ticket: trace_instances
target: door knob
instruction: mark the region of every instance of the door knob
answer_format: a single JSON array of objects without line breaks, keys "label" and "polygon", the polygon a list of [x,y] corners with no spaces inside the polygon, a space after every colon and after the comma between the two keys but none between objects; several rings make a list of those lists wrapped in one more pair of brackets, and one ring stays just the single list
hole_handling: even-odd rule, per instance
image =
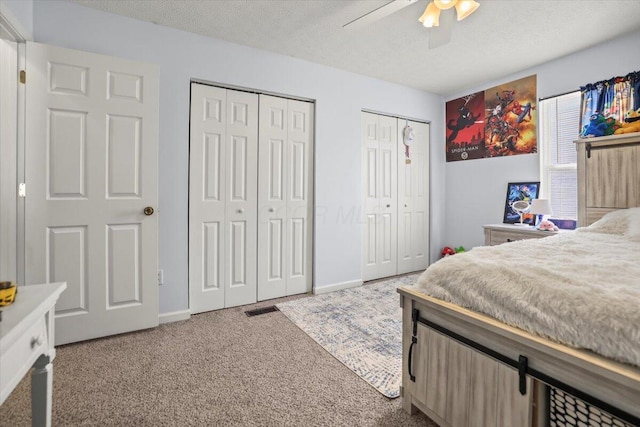
[{"label": "door knob", "polygon": [[241,214],[244,213],[244,209],[240,208],[241,209],[237,209],[237,213]]},{"label": "door knob", "polygon": [[145,215],[149,216],[153,214],[154,213],[154,209],[152,207],[148,206],[146,207],[145,207],[143,211]]},{"label": "door knob", "polygon": [[387,204],[386,207],[388,208],[392,205],[389,204]]},{"label": "door knob", "polygon": [[269,208],[268,212],[269,210],[269,212],[273,212],[276,210],[273,208]]}]

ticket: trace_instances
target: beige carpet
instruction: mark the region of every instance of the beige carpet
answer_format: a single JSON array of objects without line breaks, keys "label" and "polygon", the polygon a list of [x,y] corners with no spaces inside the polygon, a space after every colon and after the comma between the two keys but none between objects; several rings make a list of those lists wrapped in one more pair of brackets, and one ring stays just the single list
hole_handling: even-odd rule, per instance
[{"label": "beige carpet", "polygon": [[[401,409],[401,399],[391,400],[383,396],[334,358],[278,311],[250,318],[244,315],[245,310],[285,301],[281,299],[246,307],[229,309],[193,316],[190,320],[163,325],[155,329],[59,347],[54,367],[53,426],[60,426],[301,426],[436,426],[423,415],[410,416]],[[0,426],[31,426],[30,407],[30,382],[24,380],[0,408]]]}]

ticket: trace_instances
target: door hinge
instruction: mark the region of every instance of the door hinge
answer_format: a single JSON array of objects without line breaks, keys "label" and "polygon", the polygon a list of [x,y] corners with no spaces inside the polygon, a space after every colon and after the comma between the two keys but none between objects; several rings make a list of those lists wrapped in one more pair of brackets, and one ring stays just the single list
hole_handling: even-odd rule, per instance
[{"label": "door hinge", "polygon": [[20,83],[25,84],[26,84],[26,71],[24,70],[20,70],[19,77],[19,79]]},{"label": "door hinge", "polygon": [[24,198],[26,197],[26,183],[19,183],[18,188],[18,196]]}]

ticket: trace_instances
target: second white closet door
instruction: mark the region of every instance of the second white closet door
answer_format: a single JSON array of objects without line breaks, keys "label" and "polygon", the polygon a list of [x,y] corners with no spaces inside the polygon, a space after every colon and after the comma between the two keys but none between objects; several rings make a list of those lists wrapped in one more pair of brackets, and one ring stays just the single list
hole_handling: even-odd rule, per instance
[{"label": "second white closet door", "polygon": [[312,251],[313,185],[312,181],[313,149],[313,104],[305,102],[264,95],[260,95],[258,213],[258,301],[312,291]]},{"label": "second white closet door", "polygon": [[[411,121],[405,122],[399,118],[398,125],[398,269],[397,273],[402,274],[426,269],[429,263],[429,124]],[[403,142],[403,131],[407,123],[414,129],[415,138],[410,147],[410,163],[406,162],[406,147]]]}]

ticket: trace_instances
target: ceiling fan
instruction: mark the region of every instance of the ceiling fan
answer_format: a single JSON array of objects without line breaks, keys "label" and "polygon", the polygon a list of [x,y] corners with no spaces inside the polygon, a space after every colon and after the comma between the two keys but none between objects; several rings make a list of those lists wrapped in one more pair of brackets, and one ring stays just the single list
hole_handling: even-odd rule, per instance
[{"label": "ceiling fan", "polygon": [[[424,27],[431,29],[429,41],[429,48],[434,48],[450,42],[451,30],[453,24],[453,13],[440,13],[456,7],[457,21],[461,21],[470,15],[480,6],[478,2],[473,0],[434,0],[429,2],[428,6],[418,20],[422,23]],[[362,27],[385,17],[418,1],[416,0],[393,0],[343,25],[343,28],[349,28],[353,29]],[[436,30],[435,31],[435,27],[440,27]]]}]

